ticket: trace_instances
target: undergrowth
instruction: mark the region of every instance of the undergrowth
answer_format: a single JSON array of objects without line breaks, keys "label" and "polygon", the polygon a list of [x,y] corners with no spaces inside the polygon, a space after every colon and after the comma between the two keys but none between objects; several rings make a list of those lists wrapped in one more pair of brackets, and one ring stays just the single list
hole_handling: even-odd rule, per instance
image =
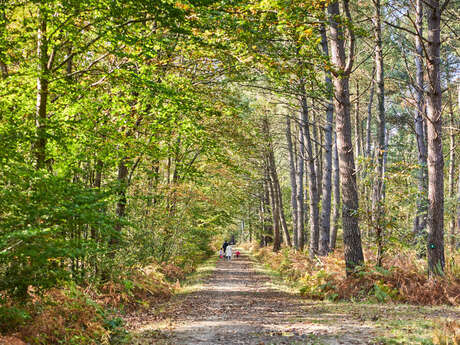
[{"label": "undergrowth", "polygon": [[[262,248],[246,245],[247,249],[249,249],[257,260],[269,265],[271,269],[278,271],[284,280],[296,285],[303,296],[313,299],[328,300],[352,300],[378,302],[398,302],[422,305],[449,305],[458,306],[460,302],[460,270],[458,265],[449,265],[444,276],[434,279],[428,278],[422,261],[417,258],[415,252],[409,251],[388,255],[380,267],[370,264],[360,267],[355,275],[346,278],[344,268],[343,251],[337,250],[326,257],[318,257],[311,259],[303,253],[284,248],[276,254],[268,247]],[[367,251],[366,258],[369,263],[375,262],[372,251]]]},{"label": "undergrowth", "polygon": [[29,287],[27,298],[21,300],[13,299],[0,291],[0,344],[25,344],[48,345],[61,344],[72,345],[123,344],[127,338],[121,313],[150,308],[167,300],[174,294],[176,288],[181,285],[177,281],[184,279],[194,268],[189,267],[185,269],[170,263],[164,263],[132,268],[112,277],[109,281],[95,285],[90,285],[83,287],[67,282],[58,287],[40,293]]}]

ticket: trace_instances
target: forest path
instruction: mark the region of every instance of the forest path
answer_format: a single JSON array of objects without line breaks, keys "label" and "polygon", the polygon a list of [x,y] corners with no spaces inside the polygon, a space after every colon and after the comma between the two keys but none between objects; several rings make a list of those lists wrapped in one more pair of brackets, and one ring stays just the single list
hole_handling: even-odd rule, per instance
[{"label": "forest path", "polygon": [[137,330],[138,335],[132,344],[141,345],[147,344],[202,345],[239,344],[243,345],[282,344],[372,344],[376,334],[372,326],[361,319],[351,316],[337,308],[326,307],[327,303],[304,300],[297,295],[284,292],[270,284],[271,280],[267,275],[257,270],[254,263],[245,255],[230,261],[219,260],[213,273],[199,290],[186,295],[173,307],[166,312],[170,320],[169,328],[158,329],[158,322],[147,323]]}]

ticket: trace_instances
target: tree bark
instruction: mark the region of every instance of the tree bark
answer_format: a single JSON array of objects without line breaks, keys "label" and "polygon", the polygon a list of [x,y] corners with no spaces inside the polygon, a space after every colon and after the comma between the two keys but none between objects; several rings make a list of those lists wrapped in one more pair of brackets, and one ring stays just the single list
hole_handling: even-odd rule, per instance
[{"label": "tree bark", "polygon": [[311,126],[313,139],[312,140],[312,149],[314,162],[315,166],[316,184],[316,188],[318,196],[317,195],[318,201],[321,199],[322,193],[321,187],[322,179],[322,154],[321,141],[318,128],[318,119],[316,115],[316,111],[314,108],[314,103],[312,102],[311,108],[311,112],[313,119]]},{"label": "tree bark", "polygon": [[297,237],[298,249],[303,250],[305,238],[304,235],[305,209],[304,200],[304,157],[305,153],[304,134],[304,129],[302,125],[302,117],[301,112],[299,116],[298,133],[298,139],[299,145],[297,157],[296,183],[297,185],[297,193],[296,197],[298,209],[297,220]]},{"label": "tree bark", "polygon": [[[326,255],[330,249],[330,230],[331,212],[332,166],[332,133],[333,111],[332,97],[330,97],[327,105],[326,112],[325,140],[325,148],[323,168],[322,191],[323,189],[321,205],[322,205],[320,221],[319,250],[319,255]],[[329,53],[325,26],[321,26],[321,41],[323,54],[325,57],[329,57]],[[328,90],[332,90],[332,82],[330,72],[326,72],[325,77],[325,83]]]},{"label": "tree bark", "polygon": [[454,243],[456,249],[455,237],[456,238],[460,232],[460,165],[458,169],[457,182],[457,198],[456,217],[456,229],[454,229]]},{"label": "tree bark", "polygon": [[355,145],[356,155],[357,161],[362,154],[361,150],[360,125],[360,98],[361,96],[359,86],[359,82],[360,81],[356,80],[356,94],[355,115]]},{"label": "tree bark", "polygon": [[[449,197],[451,200],[455,200],[455,163],[456,159],[455,150],[455,130],[456,124],[451,92],[448,84],[448,97],[450,117],[450,131],[449,138],[450,136],[449,159]],[[450,245],[450,252],[453,253],[455,252],[455,244],[456,240],[455,235],[455,225],[456,221],[455,210],[452,210],[450,217],[449,225],[450,231],[450,237],[449,241]],[[447,83],[449,84],[450,79],[449,74],[449,65],[447,68]]]},{"label": "tree bark", "polygon": [[330,249],[334,250],[336,246],[336,241],[338,229],[338,225],[340,217],[340,180],[339,163],[337,147],[337,140],[336,135],[334,132],[333,149],[333,173],[334,171],[333,180],[334,181],[333,185],[334,205],[332,217],[332,227],[330,239]]},{"label": "tree bark", "polygon": [[269,178],[268,171],[264,165],[264,169],[263,192],[264,190],[263,196],[264,214],[265,218],[264,219],[265,223],[264,232],[264,242],[267,246],[269,242],[268,239],[273,240],[273,228],[274,230],[273,222],[269,220],[272,218],[272,214],[273,210],[271,209],[270,202],[269,182]]},{"label": "tree bark", "polygon": [[[128,173],[129,173],[128,169],[126,165],[126,158],[123,158],[118,165],[118,170],[117,179],[119,191],[118,192],[118,200],[116,206],[116,214],[118,218],[115,228],[117,235],[120,235],[122,230],[123,224],[123,219],[125,218],[127,201],[126,194]],[[117,236],[112,236],[110,240],[110,245],[113,247],[117,245],[119,241]]]},{"label": "tree bark", "polygon": [[426,132],[424,126],[424,89],[423,52],[422,33],[423,35],[423,0],[417,0],[416,9],[416,28],[418,32],[416,36],[416,53],[415,57],[416,73],[416,88],[415,86],[417,108],[414,123],[416,139],[418,151],[418,160],[419,168],[417,180],[418,191],[417,198],[417,213],[414,219],[414,225],[413,230],[415,238],[420,238],[426,230],[427,214],[427,159]]},{"label": "tree bark", "polygon": [[274,234],[273,239],[273,251],[277,253],[280,249],[281,242],[280,233],[280,222],[279,211],[276,199],[277,199],[275,190],[273,182],[271,178],[270,178],[268,182],[269,193],[270,197],[270,203],[272,212],[273,230]]},{"label": "tree bark", "polygon": [[367,116],[366,123],[366,147],[364,151],[365,157],[369,158],[371,154],[371,140],[372,142],[371,133],[371,129],[372,111],[374,92],[375,84],[374,80],[375,68],[375,66],[372,72],[372,79],[370,91],[370,95],[369,99]]},{"label": "tree bark", "polygon": [[37,83],[36,106],[35,122],[36,124],[37,136],[34,147],[36,162],[36,168],[41,169],[45,167],[46,159],[47,131],[47,104],[49,79],[48,58],[47,17],[46,9],[39,7],[38,18],[37,47],[38,66],[37,67]]},{"label": "tree bark", "polygon": [[273,182],[274,190],[276,198],[277,207],[279,211],[280,222],[283,233],[284,240],[287,246],[292,247],[292,244],[285,216],[283,205],[282,195],[279,180],[275,163],[273,148],[271,146],[269,154],[270,164],[270,169]]},{"label": "tree bark", "polygon": [[280,212],[282,211],[280,208],[280,200],[277,185],[277,177],[275,164],[272,144],[271,141],[269,123],[267,118],[263,118],[262,122],[264,137],[265,135],[265,145],[266,145],[264,154],[265,156],[265,163],[267,171],[268,179],[268,186],[270,198],[270,203],[272,212],[273,224],[274,237],[273,250],[276,252],[280,250],[281,243],[280,232],[280,227],[281,217]]},{"label": "tree bark", "polygon": [[[335,68],[333,75],[334,93],[334,107],[336,114],[337,148],[338,149],[342,199],[342,216],[345,260],[347,276],[352,274],[356,265],[361,265],[364,261],[360,231],[358,221],[358,197],[356,181],[356,173],[351,136],[350,107],[349,82],[349,75],[352,69],[354,53],[354,35],[351,29],[348,30],[350,41],[350,48],[347,62],[345,57],[344,34],[342,27],[337,21],[341,14],[338,0],[330,3],[328,7],[329,17],[329,25],[331,37],[331,48],[332,62]],[[343,7],[346,16],[351,25],[351,19],[348,0],[343,0]]]},{"label": "tree bark", "polygon": [[378,116],[377,135],[378,145],[376,154],[377,158],[376,173],[376,180],[374,186],[374,192],[375,208],[372,213],[374,217],[373,222],[376,230],[377,250],[377,265],[381,267],[383,252],[383,244],[384,214],[383,199],[385,161],[384,158],[386,150],[386,144],[385,137],[386,129],[384,97],[384,76],[383,53],[381,29],[381,7],[380,0],[373,0],[375,9],[373,21],[374,26],[375,44],[375,66],[378,107]]},{"label": "tree bark", "polygon": [[298,213],[297,194],[296,171],[295,162],[295,158],[293,149],[290,117],[286,115],[286,137],[289,156],[290,173],[291,193],[292,222],[293,224],[293,240],[295,249],[299,249],[297,231],[298,224],[297,219]]},{"label": "tree bark", "polygon": [[426,61],[428,81],[427,100],[427,128],[428,150],[427,154],[428,170],[428,241],[427,245],[428,261],[428,268],[430,275],[439,274],[443,272],[445,264],[444,249],[444,164],[442,148],[442,99],[440,77],[440,45],[441,47],[440,35],[441,25],[440,0],[427,0],[427,21],[428,33],[427,38],[428,44]]},{"label": "tree bark", "polygon": [[319,205],[316,174],[314,160],[314,155],[311,137],[310,134],[310,125],[309,121],[307,99],[306,99],[304,86],[302,83],[301,109],[302,113],[302,125],[304,129],[304,136],[306,156],[306,162],[308,177],[308,184],[310,207],[310,244],[309,251],[310,257],[314,257],[318,253],[319,231]]}]

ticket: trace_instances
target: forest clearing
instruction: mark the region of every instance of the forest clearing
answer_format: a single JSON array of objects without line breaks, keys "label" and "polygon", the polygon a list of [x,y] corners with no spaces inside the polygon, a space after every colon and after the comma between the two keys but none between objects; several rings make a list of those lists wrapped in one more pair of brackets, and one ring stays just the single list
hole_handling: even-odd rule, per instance
[{"label": "forest clearing", "polygon": [[460,1],[437,0],[0,0],[0,345],[285,344],[460,344]]}]

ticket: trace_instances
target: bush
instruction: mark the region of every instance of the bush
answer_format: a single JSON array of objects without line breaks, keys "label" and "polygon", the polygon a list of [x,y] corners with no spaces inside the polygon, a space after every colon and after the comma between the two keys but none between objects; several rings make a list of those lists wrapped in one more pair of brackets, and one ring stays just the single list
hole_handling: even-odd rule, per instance
[{"label": "bush", "polygon": [[314,299],[336,299],[338,295],[336,292],[336,288],[334,284],[334,280],[332,275],[328,274],[325,270],[321,269],[313,274],[307,274],[302,278],[300,279],[300,283],[302,286],[300,290],[301,295]]},{"label": "bush", "polygon": [[[312,260],[305,254],[285,248],[278,253],[274,253],[269,247],[259,248],[247,246],[258,261],[268,265],[274,270],[279,272],[284,279],[298,285],[302,295],[309,298],[316,299],[348,300],[353,299],[381,302],[397,301],[425,305],[438,305],[442,304],[455,305],[460,305],[460,279],[456,273],[459,267],[452,265],[448,268],[444,277],[433,279],[428,278],[425,269],[425,262],[417,258],[415,251],[408,250],[398,253],[388,253],[383,263],[383,267],[377,267],[370,264],[360,267],[354,275],[349,277],[345,277],[343,252],[339,249],[325,257],[318,257]],[[375,254],[369,250],[366,254],[367,262],[375,262]]]},{"label": "bush", "polygon": [[29,313],[25,310],[15,306],[11,306],[5,305],[0,307],[0,333],[5,333],[8,331],[12,331],[17,330],[21,326],[23,326],[30,317]]},{"label": "bush", "polygon": [[166,281],[164,275],[161,273],[158,265],[153,264],[143,268],[134,268],[119,276],[114,279],[103,284],[100,289],[100,294],[96,297],[100,303],[106,306],[121,308],[128,310],[133,310],[139,307],[143,307],[147,308],[153,301],[164,300],[170,298],[173,292],[173,288],[171,284]]},{"label": "bush", "polygon": [[73,285],[69,285],[66,289],[51,289],[36,301],[31,312],[32,320],[20,329],[19,333],[22,339],[32,344],[66,344],[70,345],[97,344],[108,341],[109,337],[109,332],[104,326],[104,311],[98,304],[93,301],[79,288]]},{"label": "bush", "polygon": [[[113,233],[114,221],[109,214],[100,211],[107,207],[108,195],[79,183],[69,183],[69,178],[56,176],[45,171],[38,171],[20,165],[16,166],[4,166],[0,170],[0,291],[5,291],[12,297],[27,298],[28,289],[32,287],[37,291],[45,291],[64,281],[81,279],[84,275],[93,272],[90,264],[106,254],[104,244]],[[91,229],[97,229],[98,243],[91,239]],[[87,257],[92,257],[93,261],[78,265]]]},{"label": "bush", "polygon": [[161,267],[161,271],[168,280],[172,281],[181,280],[185,278],[185,272],[183,269],[176,265],[171,263],[163,263]]}]

